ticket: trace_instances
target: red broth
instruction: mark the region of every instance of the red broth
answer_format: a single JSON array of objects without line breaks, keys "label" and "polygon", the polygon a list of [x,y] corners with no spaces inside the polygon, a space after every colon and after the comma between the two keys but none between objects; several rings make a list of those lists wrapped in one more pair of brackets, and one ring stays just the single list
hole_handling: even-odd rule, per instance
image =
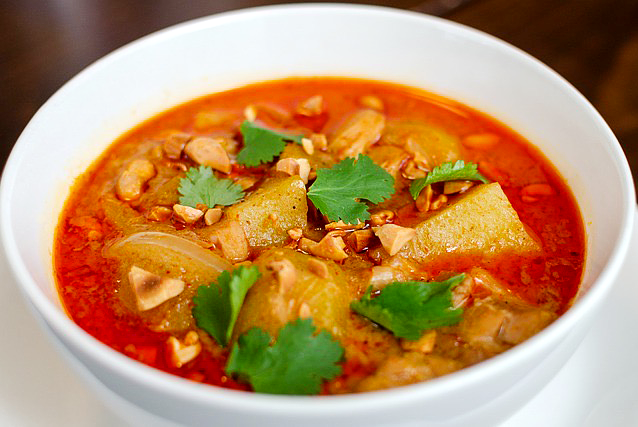
[{"label": "red broth", "polygon": [[[485,259],[481,255],[439,257],[419,264],[421,275],[434,278],[446,272],[467,272],[478,266],[495,278],[514,296],[527,304],[560,315],[568,308],[577,291],[582,275],[585,249],[583,224],[576,203],[564,181],[546,158],[518,134],[497,121],[458,102],[404,86],[363,80],[340,78],[293,78],[255,84],[202,97],[173,108],[142,123],[115,141],[75,183],[61,215],[55,238],[54,265],[59,293],[69,316],[82,328],[97,339],[116,350],[155,368],[196,381],[237,389],[250,390],[250,386],[227,375],[224,370],[228,353],[209,338],[198,356],[179,368],[169,362],[166,343],[173,332],[162,330],[123,302],[123,282],[117,259],[104,257],[104,249],[131,230],[113,223],[105,211],[104,199],[110,200],[130,215],[124,221],[156,223],[148,219],[149,205],[139,200],[124,202],[114,196],[116,183],[126,164],[133,158],[148,157],[160,169],[183,175],[185,167],[196,165],[183,153],[179,159],[167,159],[162,150],[162,144],[170,133],[182,132],[195,136],[223,135],[235,139],[241,147],[238,129],[248,106],[256,111],[258,121],[267,127],[291,133],[325,134],[329,142],[346,117],[364,107],[381,107],[388,124],[394,120],[419,121],[435,127],[459,140],[462,157],[466,162],[474,162],[487,178],[499,182],[510,203],[533,237],[542,243],[542,254],[534,256],[510,254]],[[361,380],[379,369],[387,355],[375,356],[373,352],[385,352],[391,339],[370,322],[350,312],[351,321],[368,334],[348,336],[342,340],[362,352],[346,351],[342,375],[323,386],[324,393],[362,391]],[[468,351],[469,356],[460,353],[473,347],[465,342],[455,326],[438,329],[435,354],[459,361],[451,371],[477,362],[501,351]],[[397,197],[383,206],[395,212],[394,224],[411,227],[425,217],[410,197]],[[345,269],[360,267],[368,270],[378,263],[381,250],[378,244],[357,255],[348,246],[351,261],[338,263]],[[236,180],[247,174],[256,179],[273,175],[273,163],[255,168],[245,168],[235,163],[228,177]],[[324,99],[321,113],[305,116],[296,112],[300,103],[316,94]],[[164,226],[175,231],[202,228],[203,224],[187,225],[173,216],[164,221]],[[316,232],[323,226],[322,219],[310,207],[309,218]],[[252,248],[251,260],[255,259],[263,248]],[[360,295],[368,283],[359,283],[356,294]],[[451,194],[447,203],[452,203],[455,196]],[[198,329],[200,337],[207,334]]]}]

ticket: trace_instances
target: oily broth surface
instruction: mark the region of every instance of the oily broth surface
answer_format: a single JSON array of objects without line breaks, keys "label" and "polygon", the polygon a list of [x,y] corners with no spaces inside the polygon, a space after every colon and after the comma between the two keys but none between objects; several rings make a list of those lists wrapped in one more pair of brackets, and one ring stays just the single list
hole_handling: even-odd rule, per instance
[{"label": "oily broth surface", "polygon": [[[119,274],[116,262],[103,256],[103,247],[122,235],[117,228],[105,221],[99,197],[111,192],[124,165],[132,158],[158,147],[169,132],[180,131],[196,135],[235,135],[247,105],[262,105],[274,112],[263,120],[266,125],[291,132],[320,132],[330,136],[342,123],[347,115],[361,107],[361,96],[373,95],[382,100],[387,120],[400,119],[425,121],[461,138],[468,135],[488,132],[499,136],[500,142],[495,150],[476,150],[463,147],[462,157],[467,161],[489,165],[499,173],[495,176],[520,218],[542,243],[546,256],[533,258],[514,256],[502,257],[489,262],[468,256],[451,256],[429,262],[422,268],[432,277],[447,271],[467,271],[478,263],[506,284],[509,290],[527,302],[547,307],[562,314],[576,294],[582,274],[585,247],[582,221],[573,196],[549,161],[527,141],[501,123],[457,102],[403,86],[362,80],[338,78],[293,78],[255,84],[203,97],[175,107],[146,121],[122,136],[78,179],[65,206],[57,229],[54,252],[54,264],[59,292],[68,314],[77,324],[99,340],[115,349],[154,367],[190,379],[220,386],[241,389],[249,388],[224,374],[227,352],[209,341],[200,356],[182,368],[171,367],[166,361],[165,343],[170,333],[148,329],[147,322],[121,303]],[[282,121],[277,112],[292,112],[301,101],[318,94],[323,96],[326,112],[317,117]],[[333,393],[348,391],[349,377],[360,377],[372,372],[374,363],[346,360],[342,377],[326,387],[325,391]],[[195,118],[199,111],[222,110],[235,117],[231,128],[227,124],[197,128]],[[556,193],[533,204],[522,201],[521,191],[527,184],[549,183]],[[416,211],[408,207],[402,208],[397,201],[397,225],[412,225],[416,220]],[[355,340],[357,346],[386,348],[383,339],[371,336]],[[242,175],[242,168],[234,168],[230,177]]]}]

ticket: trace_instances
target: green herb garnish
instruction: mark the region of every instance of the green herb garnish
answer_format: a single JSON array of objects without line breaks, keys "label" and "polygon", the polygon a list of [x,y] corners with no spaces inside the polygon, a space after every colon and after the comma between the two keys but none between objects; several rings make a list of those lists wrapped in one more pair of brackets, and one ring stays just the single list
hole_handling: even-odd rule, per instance
[{"label": "green herb garnish", "polygon": [[226,206],[234,204],[242,198],[244,194],[242,187],[229,179],[218,179],[215,175],[210,167],[200,166],[199,169],[192,167],[186,172],[186,177],[180,180],[178,191],[181,195],[179,200],[180,204],[196,208],[198,204],[203,204],[211,208],[217,205],[222,205]]},{"label": "green herb garnish", "polygon": [[222,346],[228,345],[240,310],[247,292],[260,276],[258,268],[254,266],[248,267],[241,266],[231,272],[223,271],[218,277],[217,282],[209,285],[200,286],[197,290],[197,294],[193,299],[194,305],[192,312],[198,326],[206,331]]},{"label": "green herb garnish", "polygon": [[362,222],[370,218],[367,205],[359,200],[364,199],[376,204],[390,197],[394,192],[394,179],[386,170],[375,164],[370,157],[360,154],[357,159],[347,158],[330,168],[321,169],[317,170],[317,178],[308,191],[307,195],[317,208],[331,221],[343,220],[346,224],[354,224],[360,221]]},{"label": "green herb garnish", "polygon": [[253,328],[241,336],[233,347],[226,368],[227,374],[236,374],[241,379],[250,383],[256,392],[276,394],[288,394],[307,395],[320,393],[322,381],[332,379],[341,373],[341,367],[336,363],[343,357],[344,349],[325,329],[316,334],[312,319],[308,318],[287,323],[280,331],[276,342],[271,345],[272,337],[260,328]]},{"label": "green herb garnish", "polygon": [[386,286],[375,298],[371,297],[372,286],[366,292],[360,300],[351,303],[352,310],[368,318],[389,330],[396,336],[412,340],[418,339],[425,330],[459,323],[463,312],[461,308],[456,309],[452,308],[452,288],[464,280],[466,274],[460,274],[441,282],[395,282]]},{"label": "green herb garnish", "polygon": [[425,177],[414,180],[410,186],[410,192],[415,201],[422,190],[422,189],[431,184],[439,182],[460,180],[481,181],[488,184],[489,180],[479,173],[477,164],[469,162],[466,164],[462,159],[455,162],[446,162],[436,167]]},{"label": "green herb garnish", "polygon": [[293,135],[277,132],[258,125],[255,123],[247,120],[242,123],[240,127],[240,131],[243,137],[244,146],[237,156],[238,163],[251,167],[255,167],[262,163],[266,163],[270,162],[284,150],[285,146],[285,141],[292,141],[300,143],[304,135]]}]

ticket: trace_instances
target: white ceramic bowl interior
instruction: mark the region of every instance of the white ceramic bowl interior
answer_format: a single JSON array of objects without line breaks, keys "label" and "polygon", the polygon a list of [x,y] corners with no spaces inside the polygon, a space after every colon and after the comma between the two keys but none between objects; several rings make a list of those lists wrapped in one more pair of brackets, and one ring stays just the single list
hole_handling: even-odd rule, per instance
[{"label": "white ceramic bowl interior", "polygon": [[[630,172],[617,140],[597,112],[572,86],[539,62],[511,46],[475,30],[424,15],[370,6],[322,5],[300,5],[259,8],[200,19],[153,34],[116,51],[87,68],[56,93],[33,118],[18,141],[5,168],[0,189],[0,230],[10,265],[25,296],[57,340],[106,387],[146,411],[189,425],[376,425],[461,425],[471,420],[473,425],[492,425],[510,415],[542,388],[575,350],[608,291],[627,250],[635,202]],[[426,383],[380,392],[338,397],[286,397],[243,393],[197,384],[148,368],[113,351],[90,337],[66,317],[59,303],[53,279],[51,258],[53,230],[72,181],[118,136],[150,116],[194,97],[258,81],[295,76],[316,75],[359,77],[396,82],[424,89],[465,103],[495,117],[523,135],[549,157],[571,187],[581,208],[587,231],[587,265],[579,301],[566,314],[540,334],[508,352],[472,368]]]}]

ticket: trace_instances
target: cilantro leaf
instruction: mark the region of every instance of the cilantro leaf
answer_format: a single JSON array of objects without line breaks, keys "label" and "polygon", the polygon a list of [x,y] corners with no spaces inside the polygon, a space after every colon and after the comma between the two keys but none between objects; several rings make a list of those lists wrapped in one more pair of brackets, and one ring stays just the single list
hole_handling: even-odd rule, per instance
[{"label": "cilantro leaf", "polygon": [[481,181],[488,184],[488,179],[478,172],[477,164],[471,162],[465,163],[462,159],[455,162],[446,162],[434,168],[426,177],[417,179],[412,182],[409,189],[412,196],[416,200],[420,192],[428,185],[438,182],[461,180]]},{"label": "cilantro leaf", "polygon": [[266,163],[271,161],[282,152],[285,147],[285,141],[292,141],[300,143],[304,135],[291,135],[277,132],[260,126],[253,122],[246,120],[241,124],[240,129],[243,137],[244,145],[243,149],[237,154],[237,161],[241,164],[251,167],[255,167],[262,163]]},{"label": "cilantro leaf", "polygon": [[390,197],[394,192],[394,179],[386,170],[375,164],[370,157],[360,154],[356,160],[350,157],[343,160],[331,168],[317,169],[317,178],[308,191],[307,195],[317,208],[332,221],[342,220],[349,224],[355,224],[358,220],[363,222],[371,217],[365,204],[358,199],[364,199],[376,204]]},{"label": "cilantro leaf", "polygon": [[241,186],[229,179],[218,179],[215,175],[210,167],[200,166],[199,169],[192,167],[186,172],[186,177],[181,179],[179,184],[178,191],[181,195],[179,200],[180,204],[192,207],[196,207],[199,204],[203,204],[211,208],[217,205],[222,205],[226,206],[234,204],[242,198],[244,194]]},{"label": "cilantro leaf", "polygon": [[452,309],[452,288],[464,280],[466,274],[460,274],[441,282],[395,282],[385,287],[376,298],[371,298],[371,286],[360,300],[351,302],[351,309],[393,332],[395,336],[413,340],[418,339],[425,330],[454,324],[460,321],[463,312],[462,308]]},{"label": "cilantro leaf", "polygon": [[271,336],[259,328],[253,328],[241,336],[233,346],[226,369],[227,373],[237,375],[250,383],[255,391],[276,394],[319,394],[322,381],[332,379],[341,373],[341,367],[336,364],[343,356],[344,351],[341,345],[324,329],[315,335],[315,328],[310,318],[289,322],[280,330],[277,341],[271,346]]},{"label": "cilantro leaf", "polygon": [[218,277],[217,283],[201,286],[197,290],[197,294],[193,299],[194,305],[192,312],[198,326],[210,334],[221,346],[226,346],[230,340],[235,323],[247,292],[260,276],[258,268],[254,266],[248,267],[241,266],[231,272],[223,271]]}]

